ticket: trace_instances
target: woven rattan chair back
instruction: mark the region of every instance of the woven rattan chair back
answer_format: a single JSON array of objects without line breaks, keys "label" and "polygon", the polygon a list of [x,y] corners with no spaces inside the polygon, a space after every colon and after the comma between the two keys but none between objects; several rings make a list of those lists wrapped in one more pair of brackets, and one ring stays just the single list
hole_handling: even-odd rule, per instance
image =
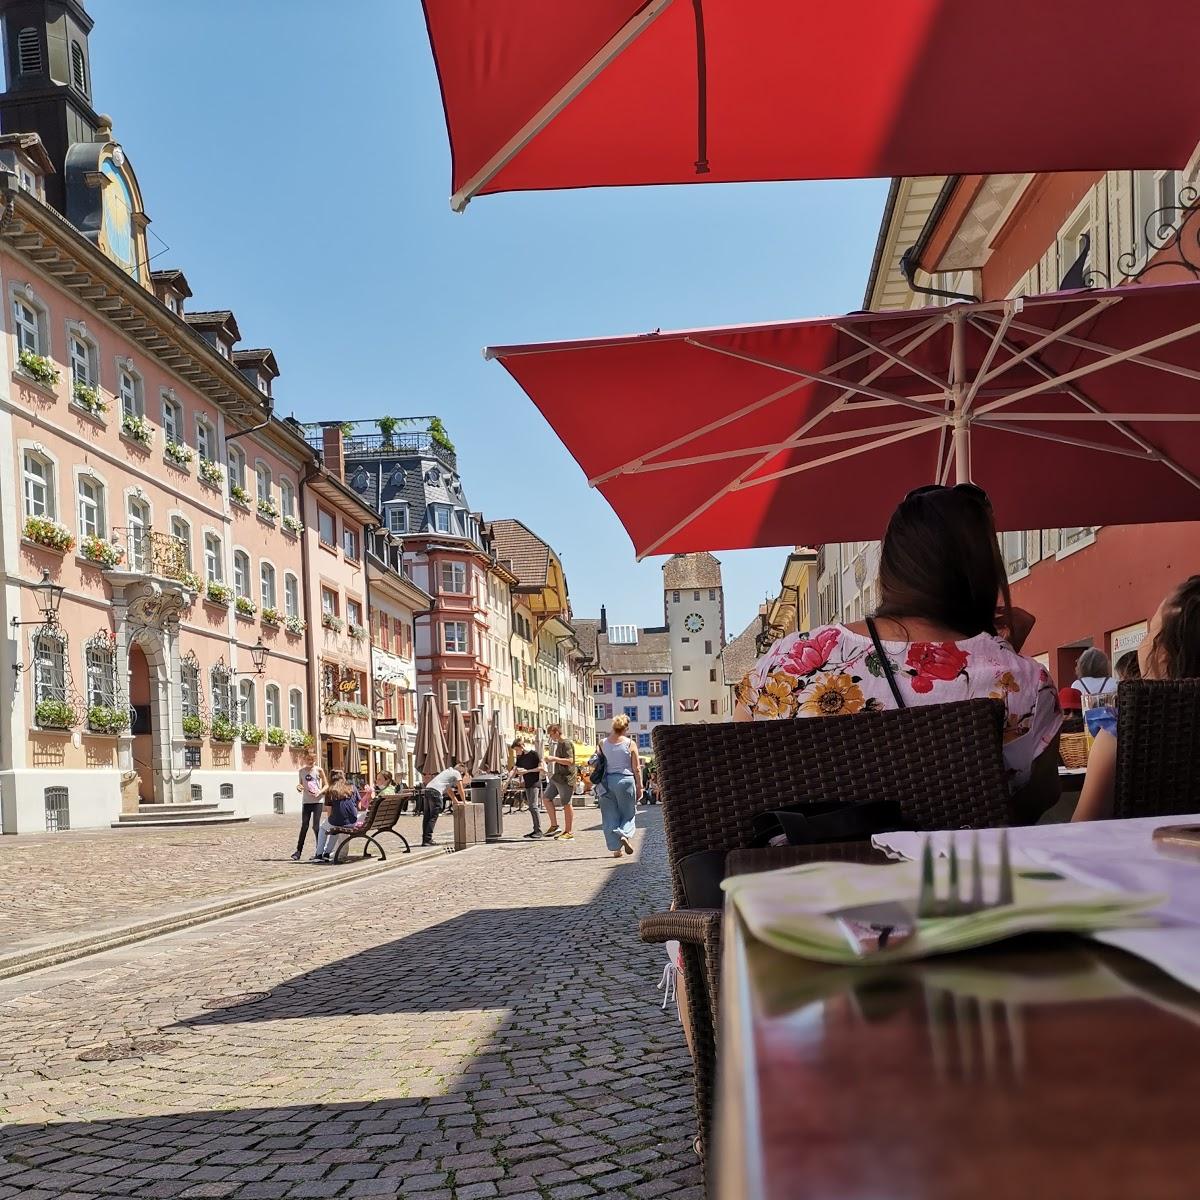
[{"label": "woven rattan chair back", "polygon": [[1118,740],[1114,814],[1117,818],[1198,813],[1200,809],[1200,678],[1168,681],[1144,680],[1121,682],[1118,691]]},{"label": "woven rattan chair back", "polygon": [[684,896],[676,863],[693,852],[745,848],[751,843],[753,816],[767,810],[805,802],[894,800],[900,803],[906,828],[922,830],[1003,825],[1009,821],[1008,792],[1002,753],[1003,703],[984,699],[840,717],[658,727],[654,732],[655,765],[662,794],[663,816],[675,903],[683,906]]}]

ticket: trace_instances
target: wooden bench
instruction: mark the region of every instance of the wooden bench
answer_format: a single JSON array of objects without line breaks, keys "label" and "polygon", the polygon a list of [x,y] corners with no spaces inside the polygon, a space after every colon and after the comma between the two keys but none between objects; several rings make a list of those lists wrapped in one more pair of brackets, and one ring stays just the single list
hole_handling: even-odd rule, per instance
[{"label": "wooden bench", "polygon": [[398,792],[390,795],[375,795],[361,822],[352,827],[331,827],[331,831],[344,836],[333,855],[333,862],[344,862],[348,854],[347,847],[356,839],[363,839],[367,844],[364,848],[362,858],[369,858],[368,846],[374,846],[379,852],[381,860],[386,860],[386,852],[377,838],[381,833],[390,833],[403,843],[406,855],[412,850],[406,838],[394,828],[401,814],[402,794]]}]

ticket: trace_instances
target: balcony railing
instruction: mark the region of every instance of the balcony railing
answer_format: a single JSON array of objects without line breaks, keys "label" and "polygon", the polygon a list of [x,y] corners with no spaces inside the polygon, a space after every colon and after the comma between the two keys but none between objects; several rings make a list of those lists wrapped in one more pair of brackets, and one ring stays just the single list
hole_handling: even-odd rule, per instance
[{"label": "balcony railing", "polygon": [[[360,432],[356,430],[343,436],[343,454],[346,462],[368,459],[381,459],[422,455],[437,459],[452,469],[457,469],[456,453],[438,444],[429,431],[394,431],[389,437],[377,432]],[[318,455],[322,455],[324,447],[322,426],[305,425],[304,430],[305,440]]]},{"label": "balcony railing", "polygon": [[188,562],[187,545],[183,539],[140,526],[113,528],[113,540],[125,549],[125,558],[121,568],[127,571],[142,574],[147,574],[182,582],[190,573]]}]

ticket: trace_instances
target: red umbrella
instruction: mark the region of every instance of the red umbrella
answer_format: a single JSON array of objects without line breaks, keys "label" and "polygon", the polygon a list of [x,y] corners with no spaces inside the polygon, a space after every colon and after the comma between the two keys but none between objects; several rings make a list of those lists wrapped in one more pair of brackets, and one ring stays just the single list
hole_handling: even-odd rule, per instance
[{"label": "red umbrella", "polygon": [[1061,293],[980,303],[784,323],[489,349],[533,400],[628,530],[639,555],[877,538],[901,494],[924,483],[973,479],[990,491],[1000,528],[1014,529],[1200,519],[1200,282]]},{"label": "red umbrella", "polygon": [[443,0],[423,0],[452,145],[454,209],[481,193],[609,185],[1183,167],[1200,137],[1200,78],[1194,55],[1200,20],[1194,0],[1159,0],[1140,27],[1126,0],[853,0]]}]

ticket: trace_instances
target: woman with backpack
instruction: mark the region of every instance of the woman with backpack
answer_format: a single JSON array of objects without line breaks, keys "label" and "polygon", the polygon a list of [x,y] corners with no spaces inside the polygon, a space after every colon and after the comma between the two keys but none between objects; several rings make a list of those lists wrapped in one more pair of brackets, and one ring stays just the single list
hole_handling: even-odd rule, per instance
[{"label": "woman with backpack", "polygon": [[[627,734],[630,719],[622,713],[613,718],[611,734],[601,741],[593,777],[600,805],[603,831],[607,847],[614,858],[634,854],[632,839],[635,830],[636,807],[642,796],[642,775],[636,745]],[[602,771],[602,781],[597,780]]]}]

